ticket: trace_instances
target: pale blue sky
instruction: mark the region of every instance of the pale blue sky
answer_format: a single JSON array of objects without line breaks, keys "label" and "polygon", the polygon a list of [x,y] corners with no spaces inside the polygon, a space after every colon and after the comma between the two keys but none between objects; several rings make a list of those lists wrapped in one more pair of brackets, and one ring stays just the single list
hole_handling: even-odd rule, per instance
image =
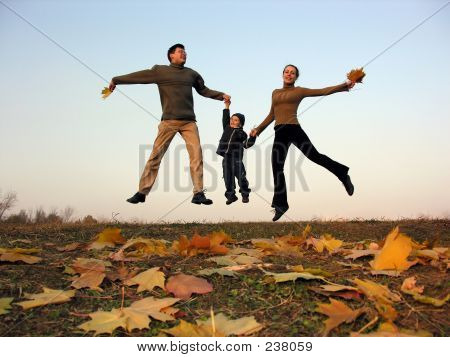
[{"label": "pale blue sky", "polygon": [[[221,160],[214,152],[221,133],[220,121],[223,104],[194,94],[197,119],[204,150],[206,188],[215,205],[208,207],[191,205],[187,155],[180,137],[175,138],[162,165],[157,184],[144,205],[132,206],[124,201],[137,190],[139,175],[139,145],[153,145],[159,122],[118,92],[103,101],[98,93],[107,84],[0,3],[0,189],[16,191],[20,200],[14,210],[74,206],[77,216],[91,215],[109,218],[114,211],[119,219],[163,220],[269,220],[272,182],[270,160],[273,130],[272,125],[258,138],[257,146],[245,152],[249,183],[259,194],[252,194],[250,203],[226,206],[221,171]],[[269,110],[271,91],[281,86],[281,70],[286,63],[296,64],[302,73],[296,85],[317,88],[342,83],[348,70],[365,64],[443,5],[444,1],[172,1],[2,1],[105,79],[165,63],[167,47],[178,42],[184,43],[188,54],[187,66],[199,71],[210,88],[227,92],[232,96],[232,110],[246,114],[246,130],[261,122]],[[334,176],[306,159],[292,147],[286,168],[290,208],[285,219],[380,217],[390,218],[415,217],[422,214],[441,217],[450,215],[450,142],[450,110],[448,102],[450,71],[450,5],[367,66],[365,83],[349,93],[340,93],[325,98],[299,117],[299,121],[319,151],[349,166],[356,193],[350,198]],[[120,86],[123,92],[159,118],[161,111],[156,85]],[[299,113],[318,99],[310,98],[301,103]]]}]

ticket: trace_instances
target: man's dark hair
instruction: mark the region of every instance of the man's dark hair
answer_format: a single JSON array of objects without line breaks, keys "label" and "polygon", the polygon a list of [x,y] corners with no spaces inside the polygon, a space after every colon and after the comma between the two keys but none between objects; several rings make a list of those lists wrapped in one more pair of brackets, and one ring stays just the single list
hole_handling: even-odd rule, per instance
[{"label": "man's dark hair", "polygon": [[285,66],[283,70],[283,74],[284,72],[287,67],[291,67],[295,68],[296,72],[296,78],[298,78],[300,74],[299,71],[299,70],[295,65],[289,64]]},{"label": "man's dark hair", "polygon": [[170,62],[171,62],[170,55],[171,54],[173,54],[177,48],[180,48],[184,50],[185,48],[183,44],[178,43],[176,44],[175,44],[169,48],[167,53],[167,57],[169,61]]}]

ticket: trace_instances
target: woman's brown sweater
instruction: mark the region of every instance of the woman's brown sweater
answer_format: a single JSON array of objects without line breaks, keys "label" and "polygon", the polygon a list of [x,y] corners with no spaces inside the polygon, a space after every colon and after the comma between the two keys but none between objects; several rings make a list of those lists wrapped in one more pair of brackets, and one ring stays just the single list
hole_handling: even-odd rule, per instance
[{"label": "woman's brown sweater", "polygon": [[272,105],[269,113],[260,125],[256,128],[258,135],[273,121],[275,120],[275,125],[282,124],[294,124],[299,125],[297,114],[297,110],[302,99],[306,97],[323,96],[343,91],[348,91],[348,85],[345,81],[344,83],[334,86],[318,89],[312,89],[292,86],[274,90],[272,94]]}]

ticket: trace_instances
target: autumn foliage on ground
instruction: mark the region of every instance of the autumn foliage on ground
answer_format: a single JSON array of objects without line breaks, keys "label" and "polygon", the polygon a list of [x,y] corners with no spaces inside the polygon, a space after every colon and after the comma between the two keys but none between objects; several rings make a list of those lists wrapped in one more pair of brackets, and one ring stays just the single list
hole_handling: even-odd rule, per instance
[{"label": "autumn foliage on ground", "polygon": [[86,336],[103,335],[123,336],[449,336],[449,310],[450,288],[448,276],[449,259],[450,223],[446,220],[418,220],[393,222],[381,221],[270,223],[179,224],[155,225],[38,225],[18,226],[7,224],[0,225],[0,336]]}]

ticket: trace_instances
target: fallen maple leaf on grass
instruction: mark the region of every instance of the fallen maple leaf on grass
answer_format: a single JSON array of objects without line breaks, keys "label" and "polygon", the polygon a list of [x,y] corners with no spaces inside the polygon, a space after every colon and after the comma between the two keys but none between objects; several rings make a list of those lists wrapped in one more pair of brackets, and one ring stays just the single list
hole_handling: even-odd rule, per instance
[{"label": "fallen maple leaf on grass", "polygon": [[376,283],[367,279],[363,280],[356,278],[352,282],[356,284],[359,290],[364,294],[370,299],[374,301],[379,301],[386,304],[392,304],[393,302],[397,302],[401,300],[400,296],[396,294],[391,292],[386,286]]},{"label": "fallen maple leaf on grass", "polygon": [[353,321],[360,315],[367,310],[364,308],[353,310],[344,303],[334,299],[330,298],[330,304],[319,304],[316,311],[326,315],[329,317],[325,322],[325,327],[323,331],[323,336],[327,336],[330,331],[344,322],[349,323]]},{"label": "fallen maple leaf on grass", "polygon": [[223,314],[221,313],[211,317],[207,321],[196,320],[196,324],[192,324],[183,320],[180,320],[180,324],[170,329],[166,329],[162,331],[175,337],[212,337],[229,336],[233,335],[238,336],[246,336],[255,333],[263,328],[264,326],[256,321],[253,316],[245,317],[234,320],[229,319]]},{"label": "fallen maple leaf on grass", "polygon": [[308,289],[317,293],[328,296],[333,295],[341,297],[345,299],[352,299],[361,300],[361,294],[358,289],[354,287],[336,284],[328,284],[326,285],[320,285],[320,288],[311,287]]},{"label": "fallen maple leaf on grass", "polygon": [[105,273],[106,265],[111,266],[111,263],[96,259],[79,258],[73,263],[72,268],[76,273],[81,274],[79,277],[74,277],[70,279],[74,281],[70,285],[76,289],[79,289],[87,287],[94,290],[103,291],[99,286],[103,281],[106,275]]},{"label": "fallen maple leaf on grass", "polygon": [[412,250],[411,238],[399,232],[399,228],[395,227],[387,236],[383,247],[380,252],[370,264],[372,268],[377,271],[390,270],[403,271],[408,269],[413,265],[417,263],[417,261],[407,261],[407,258]]},{"label": "fallen maple leaf on grass", "polygon": [[140,237],[140,238],[131,239],[116,252],[111,254],[110,258],[116,261],[136,261],[141,260],[146,257],[155,255],[162,256],[166,256],[170,254],[167,248],[164,240],[159,240],[148,238],[144,238]]},{"label": "fallen maple leaf on grass", "polygon": [[34,264],[40,262],[42,258],[34,256],[28,254],[37,253],[42,250],[35,248],[26,249],[24,248],[0,248],[0,261],[7,261],[11,262],[22,261],[28,264]]},{"label": "fallen maple leaf on grass", "polygon": [[233,242],[232,237],[228,235],[222,231],[220,232],[214,232],[204,236],[195,233],[191,240],[190,240],[184,235],[179,238],[179,240],[174,242],[172,246],[172,250],[183,256],[194,256],[200,254],[228,254],[228,248],[224,244],[229,242]]},{"label": "fallen maple leaf on grass", "polygon": [[80,246],[80,243],[76,242],[73,243],[69,244],[68,244],[62,247],[57,247],[56,249],[61,252],[67,252],[75,250]]},{"label": "fallen maple leaf on grass", "polygon": [[137,284],[139,285],[137,291],[138,293],[146,290],[148,291],[152,291],[154,287],[159,287],[164,289],[165,277],[163,272],[159,271],[160,267],[154,267],[143,272],[125,281],[125,285],[131,286]]},{"label": "fallen maple leaf on grass", "polygon": [[189,275],[182,274],[178,274],[169,278],[166,284],[166,290],[174,295],[174,296],[184,300],[188,300],[191,297],[192,293],[205,294],[213,291],[213,287],[207,280],[193,276]]},{"label": "fallen maple leaf on grass", "polygon": [[341,246],[343,245],[343,241],[335,238],[330,234],[325,234],[318,239],[311,237],[306,240],[307,248],[311,245],[313,246],[315,250],[319,253],[322,253],[325,249],[330,253],[328,254],[333,254],[338,251]]},{"label": "fallen maple leaf on grass", "polygon": [[31,301],[27,301],[16,303],[14,304],[20,305],[25,310],[39,306],[44,306],[42,305],[61,303],[69,301],[75,294],[76,290],[62,291],[64,290],[55,290],[43,287],[43,293],[35,294],[31,294],[25,293],[24,295],[26,299],[31,299]]},{"label": "fallen maple leaf on grass", "polygon": [[10,312],[11,306],[10,303],[15,299],[13,298],[0,298],[0,315],[6,314]]},{"label": "fallen maple leaf on grass", "polygon": [[105,247],[115,247],[116,244],[126,244],[126,239],[121,234],[121,229],[117,228],[105,228],[102,232],[98,234],[94,237],[94,241],[88,245],[87,249],[102,249]]},{"label": "fallen maple leaf on grass", "polygon": [[86,331],[95,331],[94,336],[99,334],[106,333],[111,334],[116,328],[121,327],[130,332],[134,329],[141,329],[148,328],[151,321],[149,317],[162,321],[174,320],[174,317],[161,311],[163,310],[180,300],[173,298],[157,299],[150,297],[135,302],[126,308],[120,309],[113,309],[110,311],[99,311],[89,314],[91,321],[85,322],[77,327]]}]

